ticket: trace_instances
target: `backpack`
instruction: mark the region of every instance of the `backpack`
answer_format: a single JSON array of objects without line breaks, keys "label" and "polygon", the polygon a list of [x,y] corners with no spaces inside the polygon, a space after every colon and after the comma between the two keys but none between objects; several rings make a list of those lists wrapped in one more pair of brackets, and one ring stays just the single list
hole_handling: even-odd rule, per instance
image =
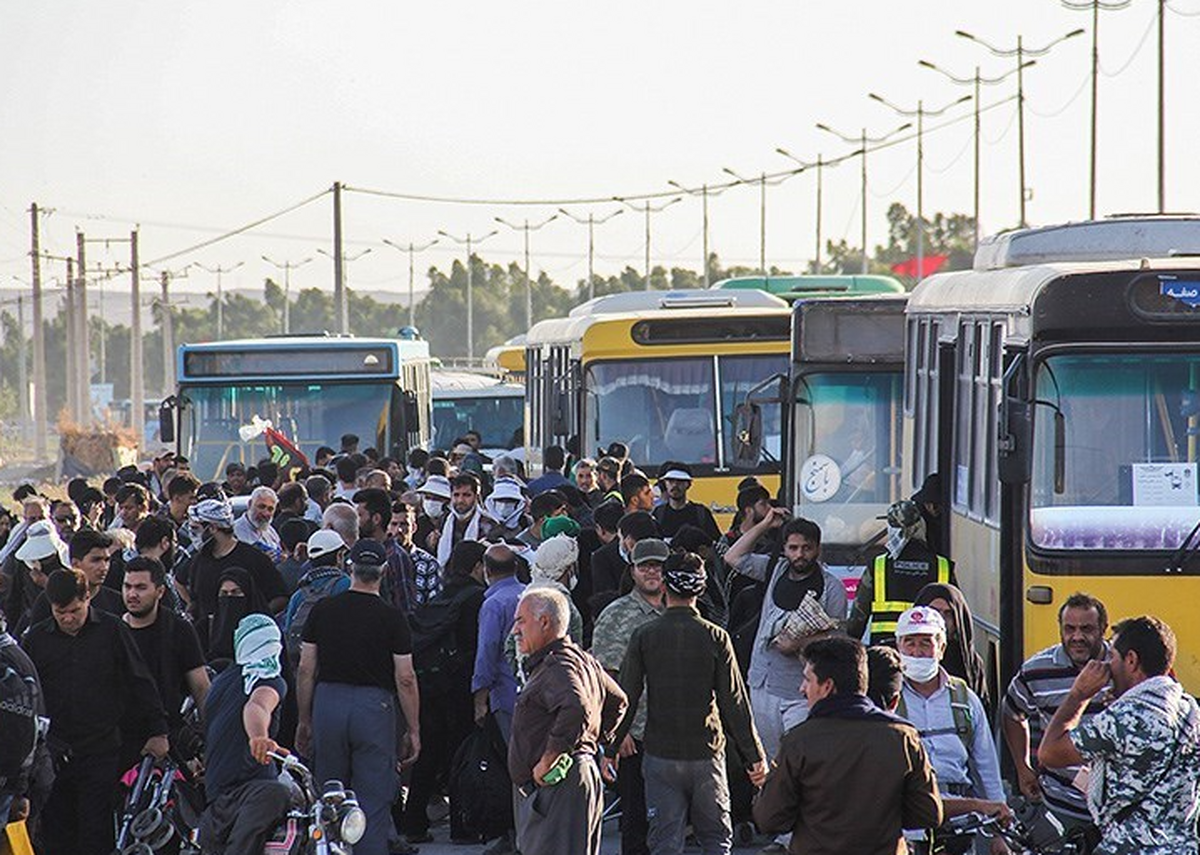
[{"label": "backpack", "polygon": [[[975,731],[975,722],[969,699],[969,690],[965,681],[957,676],[948,675],[951,708],[954,724],[954,728],[939,728],[927,730],[918,730],[918,734],[921,738],[956,733],[963,744],[970,758],[972,750]],[[906,706],[902,692],[895,714],[907,719]]]},{"label": "backpack", "polygon": [[482,596],[482,589],[468,586],[452,593],[443,591],[408,616],[411,630],[414,669],[423,688],[427,691],[447,691],[450,677],[462,668],[466,652],[458,637],[457,626],[463,605],[473,596]]},{"label": "backpack", "polygon": [[452,840],[477,840],[481,842],[501,836],[514,827],[512,787],[506,764],[507,751],[494,716],[489,713],[482,727],[475,728],[454,753],[449,776],[450,830]]},{"label": "backpack", "polygon": [[303,632],[308,617],[312,609],[316,604],[330,595],[335,585],[345,577],[341,574],[330,574],[301,583],[297,590],[300,599],[289,623],[286,628],[286,646],[288,657],[294,667],[299,663]]},{"label": "backpack", "polygon": [[38,685],[35,677],[21,673],[9,665],[0,665],[0,792],[9,787],[29,768],[39,735],[38,708]]}]

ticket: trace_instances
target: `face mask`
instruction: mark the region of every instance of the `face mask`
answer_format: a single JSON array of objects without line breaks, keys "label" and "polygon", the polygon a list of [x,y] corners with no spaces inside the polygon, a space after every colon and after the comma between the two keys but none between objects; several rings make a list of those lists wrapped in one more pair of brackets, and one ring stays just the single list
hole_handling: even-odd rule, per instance
[{"label": "face mask", "polygon": [[443,515],[445,508],[445,502],[443,501],[428,499],[424,499],[422,504],[424,513],[429,517],[433,519],[438,519]]},{"label": "face mask", "polygon": [[900,654],[903,675],[917,683],[927,683],[933,680],[938,673],[939,663],[937,659],[930,657],[914,657]]}]

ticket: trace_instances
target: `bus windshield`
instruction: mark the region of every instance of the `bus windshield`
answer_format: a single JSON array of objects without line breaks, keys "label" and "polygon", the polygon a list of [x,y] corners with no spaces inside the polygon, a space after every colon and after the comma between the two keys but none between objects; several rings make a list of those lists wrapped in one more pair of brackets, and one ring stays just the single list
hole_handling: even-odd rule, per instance
[{"label": "bus windshield", "polygon": [[1062,355],[1049,357],[1037,370],[1031,495],[1031,534],[1034,544],[1049,549],[1122,550],[1165,550],[1177,548],[1200,517],[1200,495],[1196,486],[1200,461],[1200,355],[1181,353],[1125,353],[1115,354]]},{"label": "bus windshield", "polygon": [[830,372],[805,375],[796,388],[795,423],[794,513],[820,524],[824,542],[853,545],[866,543],[884,526],[880,518],[892,502],[900,498],[900,411],[902,376],[899,371],[878,372]]},{"label": "bus windshield", "polygon": [[298,445],[311,462],[318,447],[326,444],[337,449],[341,435],[352,432],[360,437],[360,447],[373,446],[385,454],[389,408],[393,383],[352,384],[340,381],[333,383],[314,383],[279,385],[190,386],[181,390],[190,402],[183,420],[187,433],[182,437],[181,452],[188,457],[193,470],[201,480],[222,480],[225,465],[236,460],[251,465],[268,454],[261,436],[243,443],[237,429],[250,423],[254,416],[271,421],[274,427]]},{"label": "bus windshield", "polygon": [[713,362],[711,358],[694,358],[651,360],[623,360],[595,363],[587,367],[584,382],[586,393],[586,419],[582,449],[590,453],[615,441],[626,442],[632,461],[649,471],[669,460],[710,467],[717,463]]},{"label": "bus windshield", "polygon": [[521,444],[519,431],[523,428],[524,416],[524,398],[519,396],[481,396],[475,397],[437,398],[433,401],[433,448],[449,449],[454,441],[473,428],[481,434],[483,449],[511,449]]}]

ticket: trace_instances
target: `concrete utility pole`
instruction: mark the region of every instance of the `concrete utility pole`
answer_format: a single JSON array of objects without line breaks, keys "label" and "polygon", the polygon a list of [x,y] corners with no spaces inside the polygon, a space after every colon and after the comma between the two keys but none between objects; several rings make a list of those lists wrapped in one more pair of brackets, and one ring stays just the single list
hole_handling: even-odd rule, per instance
[{"label": "concrete utility pole", "polygon": [[261,259],[275,267],[284,271],[284,302],[282,320],[282,332],[286,335],[290,334],[290,271],[303,266],[314,260],[311,256],[298,262],[285,261],[281,263],[273,260],[264,254]]},{"label": "concrete utility pole", "polygon": [[75,296],[77,304],[78,345],[76,352],[78,363],[76,378],[79,385],[77,392],[77,400],[79,411],[79,421],[84,424],[90,423],[92,413],[90,388],[91,380],[90,355],[90,326],[88,317],[86,261],[86,238],[83,232],[76,231],[78,277]]},{"label": "concrete utility pole", "polygon": [[30,207],[31,237],[32,314],[33,326],[32,340],[33,350],[33,406],[35,459],[40,462],[47,460],[48,433],[47,428],[49,419],[47,390],[43,308],[42,295],[39,209],[37,203],[32,203]]},{"label": "concrete utility pole", "polygon": [[651,214],[661,212],[675,203],[682,201],[682,197],[675,197],[657,207],[652,206],[649,200],[645,200],[642,206],[635,205],[628,200],[618,197],[614,197],[614,201],[620,202],[626,205],[632,210],[643,213],[645,226],[644,279],[644,290],[651,291]]},{"label": "concrete utility pole", "polygon": [[813,270],[814,274],[820,275],[821,269],[822,235],[822,185],[824,162],[820,152],[815,163],[809,163],[799,158],[784,148],[775,148],[777,153],[795,162],[800,168],[797,174],[815,166],[816,174],[815,201],[816,211],[815,215],[816,221],[815,231],[816,235],[815,244],[816,242]]},{"label": "concrete utility pole", "polygon": [[78,397],[79,387],[78,375],[79,365],[78,351],[80,346],[76,292],[77,288],[74,276],[74,258],[66,258],[66,293],[64,299],[65,362],[64,367],[64,380],[67,412],[70,419],[76,422],[81,420]]},{"label": "concrete utility pole", "polygon": [[339,334],[346,336],[349,332],[348,305],[344,280],[344,253],[342,227],[341,182],[335,182],[333,186],[333,216],[334,220],[333,249],[334,279],[334,302]]},{"label": "concrete utility pole", "polygon": [[245,264],[242,260],[229,267],[223,267],[219,265],[215,269],[196,262],[195,266],[217,277],[216,305],[216,340],[220,341],[224,339],[223,316],[223,275],[232,272]]},{"label": "concrete utility pole", "polygon": [[421,245],[416,245],[411,241],[403,245],[384,238],[382,242],[408,255],[408,311],[409,319],[408,325],[416,329],[415,314],[415,254],[426,250],[439,243],[438,239],[433,239]]},{"label": "concrete utility pole", "polygon": [[533,314],[532,287],[530,277],[530,256],[529,235],[530,231],[537,231],[557,219],[559,215],[555,214],[539,223],[531,225],[528,219],[524,220],[522,224],[515,224],[497,216],[494,220],[514,230],[522,232],[524,240],[524,269],[523,274],[525,282],[526,312],[526,330],[533,326]]},{"label": "concrete utility pole", "polygon": [[598,220],[591,211],[586,218],[580,217],[560,207],[559,212],[570,219],[579,224],[587,226],[588,236],[588,273],[587,284],[588,300],[594,299],[595,295],[594,256],[594,231],[596,225],[603,225],[616,216],[623,213],[625,209],[619,208]]},{"label": "concrete utility pole", "polygon": [[344,317],[344,322],[339,319],[339,335],[349,335],[348,296],[345,280],[345,273],[346,265],[362,258],[372,251],[369,247],[352,256],[346,256],[343,250],[336,247],[333,254],[321,248],[316,249],[317,253],[333,260],[335,271],[335,280],[341,282],[340,293],[335,290],[335,312],[340,318]]},{"label": "concrete utility pole", "polygon": [[760,275],[765,279],[769,277],[766,258],[767,187],[779,185],[792,176],[786,175],[768,182],[766,171],[762,172],[758,178],[746,178],[730,168],[726,167],[722,169],[739,183],[748,185],[757,183],[760,188],[760,254],[759,265]]},{"label": "concrete utility pole", "polygon": [[706,183],[697,188],[688,188],[673,180],[669,180],[667,183],[678,190],[692,196],[699,196],[702,201],[702,246],[703,258],[701,267],[704,288],[709,288],[711,284],[710,279],[709,261],[710,257],[709,238],[709,214],[708,201],[710,196],[720,196],[728,186],[718,190],[712,188]]},{"label": "concrete utility pole", "polygon": [[478,238],[474,238],[472,234],[468,232],[465,237],[458,237],[439,229],[438,234],[466,246],[467,301],[467,330],[468,360],[474,360],[473,288],[473,281],[472,258],[473,246],[483,242],[497,234],[498,230],[493,230]]},{"label": "concrete utility pole", "polygon": [[163,373],[162,391],[161,398],[165,399],[174,393],[175,384],[175,353],[172,310],[169,292],[171,273],[164,269],[160,275],[161,296],[160,309],[160,316],[162,347]]},{"label": "concrete utility pole", "polygon": [[144,411],[145,391],[143,368],[143,349],[141,319],[140,284],[138,241],[138,232],[135,228],[130,234],[131,313],[130,381],[131,393],[132,425],[139,447],[143,444],[145,433],[145,415]]},{"label": "concrete utility pole", "polygon": [[1158,78],[1157,147],[1157,193],[1158,213],[1165,213],[1165,22],[1166,0],[1158,0],[1158,63],[1157,74]]}]

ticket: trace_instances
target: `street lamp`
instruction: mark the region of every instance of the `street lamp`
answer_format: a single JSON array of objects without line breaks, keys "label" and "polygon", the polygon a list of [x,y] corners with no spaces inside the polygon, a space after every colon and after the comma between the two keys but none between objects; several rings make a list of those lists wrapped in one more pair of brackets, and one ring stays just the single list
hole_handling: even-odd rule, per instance
[{"label": "street lamp", "polygon": [[471,260],[472,256],[472,247],[487,240],[499,232],[495,229],[477,239],[469,232],[463,237],[459,237],[439,229],[438,234],[466,246],[467,300],[467,316],[468,360],[474,360],[473,313],[473,277]]},{"label": "street lamp", "polygon": [[[349,324],[348,289],[346,282],[347,278],[343,272],[342,276],[335,276],[335,285],[341,284],[335,293],[335,312],[339,320],[339,334],[346,335],[350,333]],[[347,264],[361,259],[373,250],[369,247],[354,255],[347,256],[343,251],[340,256],[318,247],[316,252],[332,260],[335,265],[335,270],[344,270]]]},{"label": "street lamp", "polygon": [[768,181],[766,171],[762,172],[758,178],[747,178],[730,168],[724,166],[722,171],[734,178],[739,184],[760,184],[760,272],[764,279],[768,279],[768,272],[765,259],[766,253],[766,190],[767,186],[775,186],[782,183],[799,171],[785,175],[773,181]]},{"label": "street lamp", "polygon": [[1018,106],[1018,156],[1020,200],[1020,227],[1024,228],[1027,224],[1026,213],[1027,192],[1026,187],[1024,102],[1023,70],[1027,67],[1026,57],[1041,58],[1057,45],[1071,38],[1084,34],[1084,30],[1080,28],[1065,34],[1047,43],[1039,48],[1028,48],[1024,46],[1023,36],[1018,35],[1015,48],[1002,48],[968,32],[960,30],[955,31],[956,36],[975,42],[997,57],[1017,59],[1014,72],[1017,76],[1018,88],[1017,98]]},{"label": "street lamp", "polygon": [[815,166],[816,174],[816,189],[815,194],[816,208],[815,247],[814,274],[820,275],[821,271],[822,235],[822,186],[824,163],[822,154],[818,153],[815,164],[806,162],[785,149],[777,147],[775,152],[793,161],[801,167],[800,172]]},{"label": "street lamp", "polygon": [[651,270],[650,266],[651,260],[651,214],[660,212],[674,204],[682,201],[682,197],[675,197],[656,207],[651,205],[649,199],[645,200],[643,205],[639,207],[628,200],[620,197],[613,197],[614,201],[627,205],[631,210],[643,212],[645,220],[645,267],[644,290],[651,291],[650,276]]},{"label": "street lamp", "polygon": [[244,262],[240,261],[230,267],[219,266],[211,268],[198,262],[193,263],[196,267],[211,274],[215,274],[217,278],[217,319],[216,340],[223,340],[223,285],[222,278],[224,274],[231,272],[243,266]]},{"label": "street lamp", "polygon": [[416,253],[422,252],[439,243],[437,238],[420,245],[415,245],[411,241],[406,245],[398,244],[384,237],[383,243],[403,252],[407,252],[409,257],[408,274],[409,320],[409,326],[415,327],[414,267],[414,257]]},{"label": "street lamp", "polygon": [[285,335],[290,334],[290,271],[303,266],[314,260],[311,256],[298,262],[286,261],[281,263],[273,260],[264,254],[262,260],[284,271],[284,284],[283,329]]},{"label": "street lamp", "polygon": [[717,190],[713,189],[706,183],[697,188],[688,188],[673,180],[668,180],[667,184],[691,196],[700,196],[702,200],[702,232],[703,254],[702,271],[704,288],[710,288],[709,254],[709,225],[708,200],[710,196],[719,196],[727,187]]},{"label": "street lamp", "polygon": [[558,208],[559,212],[580,225],[586,224],[588,228],[588,274],[587,287],[589,300],[594,299],[594,229],[596,225],[602,225],[624,212],[624,208],[618,208],[602,218],[597,219],[593,213],[589,212],[586,218],[579,217],[563,208]]},{"label": "street lamp", "polygon": [[924,156],[923,141],[924,120],[926,116],[939,117],[955,106],[970,100],[972,96],[966,94],[938,109],[925,108],[923,100],[918,100],[916,110],[910,110],[902,108],[875,93],[869,93],[868,97],[886,106],[901,117],[915,117],[917,121],[917,167],[917,282],[924,276],[924,229],[923,206],[923,160]]},{"label": "street lamp", "polygon": [[[981,120],[981,85],[997,85],[1017,73],[1017,69],[1012,69],[997,77],[988,78],[981,75],[979,66],[976,66],[972,77],[963,77],[955,75],[927,60],[920,60],[917,65],[937,72],[950,81],[959,85],[972,85],[974,102],[974,204],[973,212],[974,220],[974,245],[978,246],[980,230]],[[1036,60],[1029,60],[1023,63],[1023,68],[1028,68],[1036,64]]]},{"label": "street lamp", "polygon": [[500,217],[494,217],[495,221],[512,229],[523,233],[524,241],[524,273],[526,297],[526,330],[533,326],[533,312],[532,289],[530,278],[530,258],[529,235],[530,231],[537,231],[557,219],[558,215],[554,214],[541,222],[531,225],[528,219],[519,224],[512,223]]},{"label": "street lamp", "polygon": [[869,270],[867,239],[867,158],[869,143],[882,143],[899,133],[910,128],[912,123],[905,123],[882,135],[875,137],[868,137],[865,126],[858,137],[848,136],[823,123],[817,123],[815,127],[837,137],[847,144],[857,144],[861,147],[856,152],[852,152],[848,157],[857,155],[861,157],[861,227],[862,257],[861,272],[865,275]]}]

